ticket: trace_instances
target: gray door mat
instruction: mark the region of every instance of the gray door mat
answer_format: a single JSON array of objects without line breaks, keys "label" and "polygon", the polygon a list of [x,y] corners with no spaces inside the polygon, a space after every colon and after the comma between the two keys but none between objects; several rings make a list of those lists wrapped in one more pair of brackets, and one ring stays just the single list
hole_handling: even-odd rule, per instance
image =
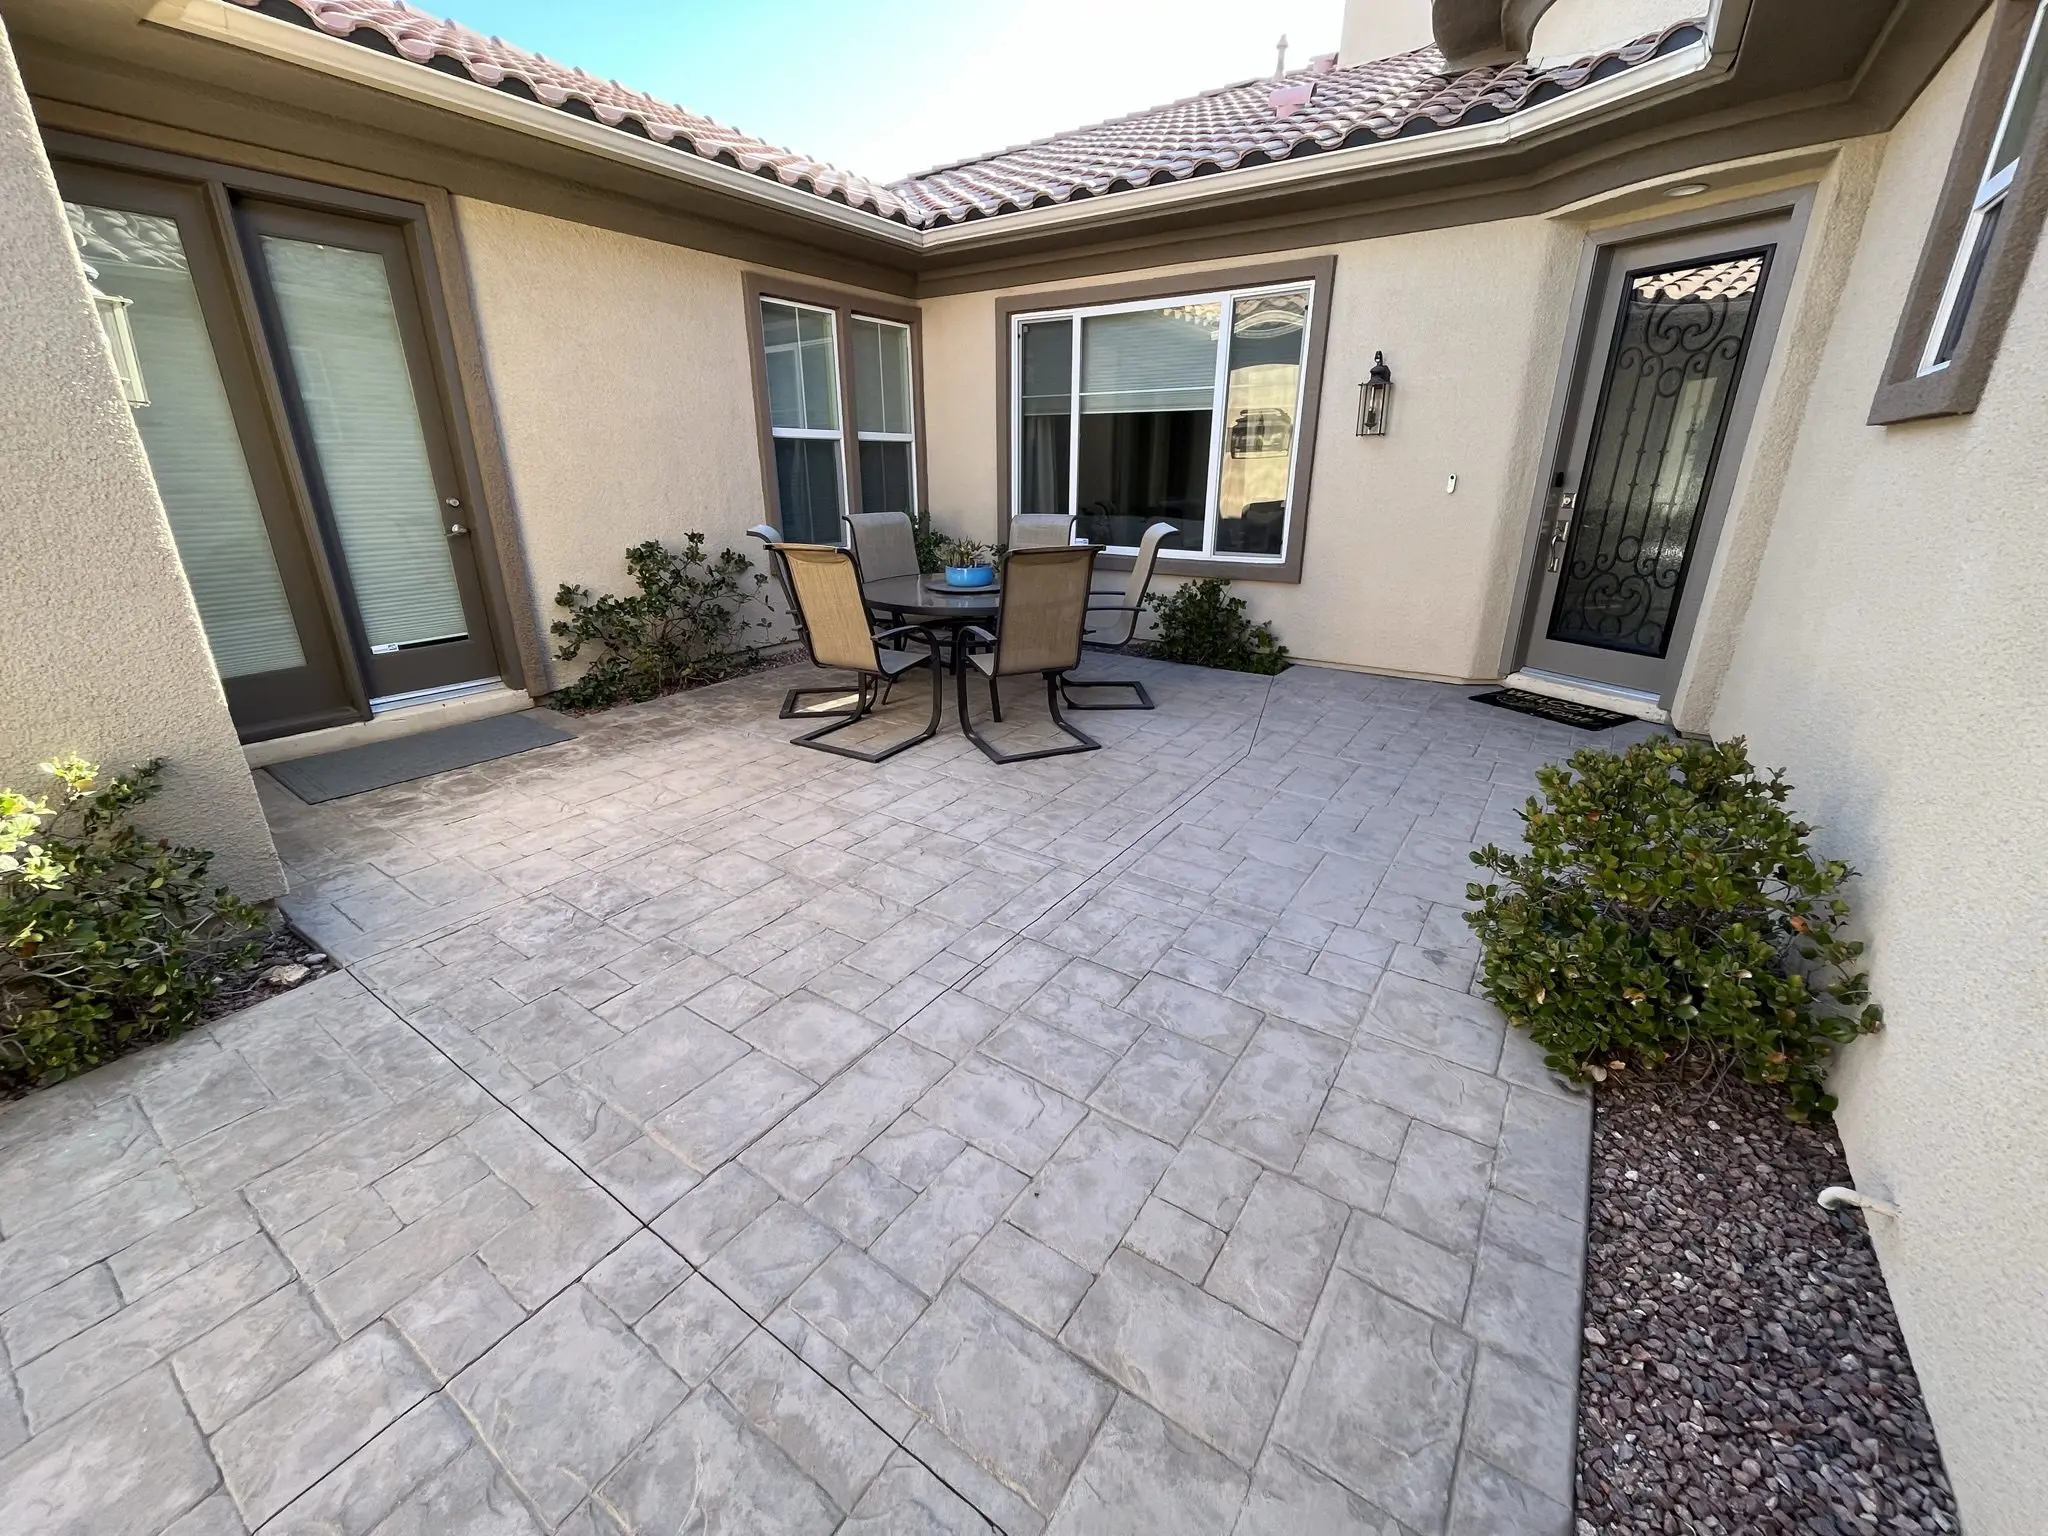
[{"label": "gray door mat", "polygon": [[537,711],[524,711],[471,721],[431,731],[271,765],[265,770],[304,802],[319,803],[427,777],[572,739],[575,733],[553,722],[560,718]]}]

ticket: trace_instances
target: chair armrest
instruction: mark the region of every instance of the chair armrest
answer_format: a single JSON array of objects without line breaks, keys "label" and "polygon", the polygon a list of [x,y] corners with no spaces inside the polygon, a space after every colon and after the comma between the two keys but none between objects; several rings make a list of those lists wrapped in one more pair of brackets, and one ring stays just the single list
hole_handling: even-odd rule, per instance
[{"label": "chair armrest", "polygon": [[929,627],[925,625],[903,625],[875,632],[872,638],[878,642],[904,635],[920,636],[931,642],[936,643],[936,638]]},{"label": "chair armrest", "polygon": [[969,625],[962,628],[959,632],[959,638],[963,641],[979,641],[994,644],[996,637],[993,633],[977,626]]}]

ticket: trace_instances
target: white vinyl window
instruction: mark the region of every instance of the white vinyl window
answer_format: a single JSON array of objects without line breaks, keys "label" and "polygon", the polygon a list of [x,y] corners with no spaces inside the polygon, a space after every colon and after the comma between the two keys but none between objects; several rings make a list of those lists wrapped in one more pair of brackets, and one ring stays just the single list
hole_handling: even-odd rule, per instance
[{"label": "white vinyl window", "polygon": [[832,310],[775,299],[761,300],[770,426],[775,459],[781,531],[790,542],[838,544],[845,494],[839,392],[837,317]]},{"label": "white vinyl window", "polygon": [[1312,286],[1304,283],[1021,315],[1011,323],[1012,511],[1074,515],[1079,536],[1115,550],[1134,550],[1146,527],[1163,520],[1179,529],[1177,555],[1279,564],[1287,557],[1292,528]]},{"label": "white vinyl window", "polygon": [[854,402],[861,509],[864,513],[899,512],[916,517],[916,453],[912,383],[912,339],[909,325],[855,314],[851,318]]},{"label": "white vinyl window", "polygon": [[2042,0],[2035,12],[2024,51],[2005,100],[1988,159],[1921,357],[1919,371],[1923,376],[1946,368],[1955,356],[1971,310],[2043,92],[2044,75],[2048,75],[2048,46],[2043,42],[2044,17],[2048,17],[2048,0]]}]

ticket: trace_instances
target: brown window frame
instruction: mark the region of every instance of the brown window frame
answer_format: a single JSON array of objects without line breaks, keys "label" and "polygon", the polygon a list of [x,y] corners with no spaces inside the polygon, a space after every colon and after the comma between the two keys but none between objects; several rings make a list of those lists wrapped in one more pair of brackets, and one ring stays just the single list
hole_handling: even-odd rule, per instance
[{"label": "brown window frame", "polygon": [[[1189,296],[1219,290],[1305,284],[1312,289],[1309,326],[1304,353],[1300,417],[1295,442],[1294,503],[1289,510],[1287,542],[1279,561],[1210,556],[1184,556],[1162,548],[1157,558],[1156,571],[1169,576],[1299,584],[1303,569],[1337,257],[1332,254],[1256,266],[1191,272],[1169,277],[1003,296],[997,303],[997,527],[1006,528],[1012,511],[1013,381],[1012,339],[1015,317],[1041,312]],[[1098,569],[1130,569],[1134,555],[1105,552],[1097,560]]]},{"label": "brown window frame", "polygon": [[1937,371],[1921,371],[1970,219],[2039,7],[2037,0],[1994,0],[1990,32],[1932,222],[1868,419],[1874,426],[1971,413],[1983,394],[2048,210],[2048,110],[2037,111],[2019,157],[1950,361]]},{"label": "brown window frame", "polygon": [[779,530],[782,519],[768,391],[764,327],[761,310],[763,300],[779,300],[831,311],[834,315],[843,496],[842,521],[862,510],[851,340],[853,319],[861,317],[905,325],[910,331],[912,403],[914,519],[929,513],[921,312],[918,308],[849,290],[817,286],[762,272],[743,273],[743,288],[765,512],[769,522]]}]

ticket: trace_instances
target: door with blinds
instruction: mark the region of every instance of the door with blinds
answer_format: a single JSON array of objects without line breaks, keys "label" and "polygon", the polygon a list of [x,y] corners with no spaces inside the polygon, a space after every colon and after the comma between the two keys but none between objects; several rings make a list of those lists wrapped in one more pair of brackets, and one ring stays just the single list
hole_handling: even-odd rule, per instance
[{"label": "door with blinds", "polygon": [[73,232],[105,325],[125,327],[132,342],[123,381],[233,717],[244,740],[260,740],[365,718],[381,707],[498,675],[462,469],[403,220],[359,218],[240,196],[228,185],[59,161],[56,168]]},{"label": "door with blinds", "polygon": [[63,167],[66,213],[89,280],[103,307],[119,307],[132,336],[135,377],[129,390],[134,415],[230,709],[245,740],[346,722],[358,714],[346,683],[340,645],[320,590],[321,578],[289,488],[289,469],[265,401],[256,360],[239,325],[233,283],[203,190],[92,167]]},{"label": "door with blinds", "polygon": [[470,528],[402,228],[267,203],[247,202],[236,208],[243,249],[262,301],[265,326],[300,457],[374,703],[444,688],[496,673]]}]

